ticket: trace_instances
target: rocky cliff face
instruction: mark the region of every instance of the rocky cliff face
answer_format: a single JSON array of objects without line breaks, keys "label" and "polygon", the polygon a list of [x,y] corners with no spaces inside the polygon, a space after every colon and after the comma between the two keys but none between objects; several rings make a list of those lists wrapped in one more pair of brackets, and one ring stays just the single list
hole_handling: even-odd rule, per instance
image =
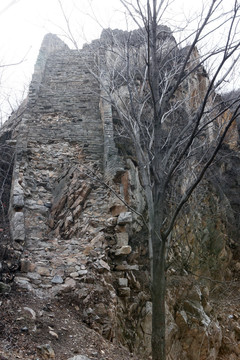
[{"label": "rocky cliff face", "polygon": [[[149,286],[149,276],[147,234],[140,217],[130,211],[128,206],[133,207],[138,213],[145,214],[146,205],[136,162],[119,154],[114,138],[113,110],[103,95],[104,91],[92,73],[100,70],[104,55],[96,53],[98,42],[80,51],[71,50],[54,35],[47,35],[44,39],[30,87],[27,101],[19,113],[14,115],[0,131],[0,142],[11,147],[8,154],[16,154],[13,169],[9,168],[8,182],[12,179],[9,215],[11,241],[7,232],[5,243],[1,242],[2,254],[1,260],[2,280],[7,279],[9,274],[15,271],[14,283],[41,299],[68,299],[78,310],[79,319],[110,341],[122,343],[141,358],[150,357],[151,321],[151,298]],[[239,206],[239,164],[238,137],[234,131],[234,137],[229,137],[220,155],[224,158],[219,169],[218,163],[198,190],[198,197],[193,197],[172,233],[178,240],[169,255],[172,264],[168,269],[167,322],[167,339],[168,359],[190,360],[209,359],[237,359],[240,353],[238,308],[235,302],[235,293],[240,268],[238,244]],[[195,74],[184,91],[191,92],[189,99],[196,101],[199,89],[207,80],[204,74]],[[227,303],[223,295],[228,288],[232,303]],[[218,309],[225,304],[224,311]]]}]

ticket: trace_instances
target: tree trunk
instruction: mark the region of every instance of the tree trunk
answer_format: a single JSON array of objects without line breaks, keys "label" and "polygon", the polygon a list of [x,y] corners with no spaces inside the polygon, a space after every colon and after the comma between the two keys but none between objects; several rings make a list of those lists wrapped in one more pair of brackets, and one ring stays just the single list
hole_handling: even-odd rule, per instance
[{"label": "tree trunk", "polygon": [[166,360],[165,337],[165,299],[166,289],[165,266],[165,240],[158,237],[157,235],[158,233],[160,237],[160,231],[156,234],[159,229],[159,224],[156,224],[157,219],[156,218],[154,227],[155,231],[153,235],[153,268],[152,291],[152,302],[153,306],[152,311],[152,360]]}]

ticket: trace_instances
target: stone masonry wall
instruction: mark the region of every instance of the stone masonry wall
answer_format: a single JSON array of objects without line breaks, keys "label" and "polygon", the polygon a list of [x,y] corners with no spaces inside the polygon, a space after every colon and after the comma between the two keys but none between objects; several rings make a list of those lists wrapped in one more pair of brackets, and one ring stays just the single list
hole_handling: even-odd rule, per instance
[{"label": "stone masonry wall", "polygon": [[[32,117],[27,124],[34,127],[29,132],[30,136],[37,139],[52,138],[60,141],[64,139],[72,142],[76,141],[80,143],[86,152],[95,160],[101,160],[103,155],[103,136],[99,108],[99,84],[90,71],[94,71],[96,59],[91,51],[76,51],[68,49],[64,43],[63,50],[56,49],[44,62],[44,70],[42,70],[41,83],[36,82],[36,78],[34,75],[29,92],[29,105],[28,107]],[[41,122],[41,115],[51,114],[55,116],[55,122],[45,117]],[[43,57],[42,52],[45,48],[45,42],[49,43],[49,34],[44,40],[39,56]]]},{"label": "stone masonry wall", "polygon": [[[141,214],[147,210],[137,166],[133,161],[120,159],[114,139],[114,131],[111,106],[104,86],[100,87],[96,77],[99,67],[104,70],[104,52],[97,58],[96,47],[86,46],[80,51],[71,50],[60,40],[52,35],[47,35],[43,42],[29,91],[28,99],[19,124],[13,130],[12,139],[16,144],[9,216],[12,234],[13,246],[21,262],[14,280],[19,286],[42,297],[64,296],[75,304],[82,321],[111,341],[119,341],[146,358],[150,355],[151,333],[151,303],[147,249],[147,234],[140,219],[128,209],[110,189],[104,185],[103,179],[111,184],[114,191]],[[177,267],[172,267],[168,275],[172,275],[168,292],[167,319],[167,339],[168,359],[196,360],[208,358],[216,360],[222,339],[222,332],[209,304],[209,284],[196,283],[195,279],[182,279],[181,287]]]},{"label": "stone masonry wall", "polygon": [[[128,255],[135,252],[140,254],[142,250],[133,251],[129,241],[132,235],[132,222],[135,221],[133,228],[141,229],[127,209],[102,183],[104,165],[106,178],[116,178],[115,190],[129,202],[131,197],[127,192],[130,183],[141,194],[139,181],[136,177],[136,168],[127,173],[119,160],[113,138],[113,132],[111,107],[107,101],[102,101],[99,109],[101,89],[89,70],[95,67],[94,55],[88,47],[79,52],[70,50],[58,40],[55,47],[53,38],[49,34],[43,42],[36,68],[36,73],[30,86],[28,102],[20,124],[14,132],[13,136],[16,140],[16,156],[11,197],[10,219],[14,248],[21,256],[20,267],[15,277],[15,282],[21,287],[35,293],[39,296],[49,297],[59,294],[71,296],[81,308],[82,317],[85,322],[111,340],[118,339],[124,342],[124,329],[119,323],[119,319],[126,307],[126,301],[133,293],[140,294],[139,300],[142,304],[147,297],[143,284],[139,283],[134,274],[140,271],[134,256],[127,261]],[[143,211],[146,203],[139,194],[138,210]],[[146,252],[142,252],[145,259]]]},{"label": "stone masonry wall", "polygon": [[[99,85],[89,71],[88,66],[94,67],[94,59],[91,53],[71,51],[61,40],[49,34],[44,39],[40,52],[32,82],[30,86],[28,101],[20,126],[13,136],[17,137],[16,160],[13,177],[11,217],[11,227],[14,241],[25,242],[26,231],[29,235],[34,227],[33,212],[40,213],[47,218],[48,208],[43,206],[46,201],[50,201],[52,194],[52,180],[59,176],[59,172],[64,163],[70,160],[67,154],[71,157],[71,161],[78,161],[73,156],[71,149],[77,147],[79,155],[83,151],[89,162],[94,161],[96,167],[102,167],[103,149],[103,138],[102,127],[99,110]],[[37,157],[44,158],[38,170]],[[48,161],[44,163],[46,153]],[[47,225],[42,221],[43,229]],[[33,192],[37,195],[32,196]],[[40,201],[42,205],[40,210]]]}]

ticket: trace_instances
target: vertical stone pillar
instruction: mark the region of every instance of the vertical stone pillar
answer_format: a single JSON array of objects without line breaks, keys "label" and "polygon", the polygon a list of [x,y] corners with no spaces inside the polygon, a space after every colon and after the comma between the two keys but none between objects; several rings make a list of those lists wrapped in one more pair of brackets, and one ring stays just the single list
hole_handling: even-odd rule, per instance
[{"label": "vertical stone pillar", "polygon": [[24,190],[22,182],[21,172],[25,165],[26,159],[27,146],[28,136],[28,129],[27,122],[28,118],[25,113],[17,130],[17,140],[15,157],[15,161],[13,173],[10,204],[9,210],[10,228],[12,240],[23,245],[25,241],[26,235],[25,230],[24,207]]},{"label": "vertical stone pillar", "polygon": [[120,174],[124,173],[124,166],[123,161],[118,154],[118,151],[114,139],[114,131],[113,122],[112,105],[111,100],[109,94],[109,90],[110,80],[108,74],[106,62],[106,55],[104,50],[99,50],[99,66],[100,88],[100,112],[103,126],[104,142],[104,151],[103,162],[104,176],[106,181],[113,180]]}]

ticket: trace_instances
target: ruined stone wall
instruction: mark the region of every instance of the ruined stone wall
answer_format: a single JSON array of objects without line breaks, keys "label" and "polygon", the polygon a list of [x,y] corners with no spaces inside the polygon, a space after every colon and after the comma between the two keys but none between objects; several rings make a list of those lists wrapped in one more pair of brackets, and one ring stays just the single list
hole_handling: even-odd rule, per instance
[{"label": "ruined stone wall", "polygon": [[[115,190],[127,201],[137,203],[137,209],[142,212],[145,206],[137,173],[134,165],[129,164],[129,173],[123,169],[123,162],[119,160],[113,137],[112,110],[108,101],[100,101],[100,91],[104,93],[91,73],[96,64],[95,54],[88,47],[79,52],[67,49],[58,39],[56,47],[51,36],[47,36],[43,42],[33,79],[30,87],[28,101],[20,123],[14,131],[13,137],[16,141],[15,160],[11,198],[10,217],[13,245],[20,258],[20,266],[15,277],[15,283],[19,286],[35,293],[39,296],[50,297],[59,294],[71,296],[81,308],[82,320],[109,339],[120,339],[125,343],[125,316],[121,326],[119,320],[126,311],[128,297],[139,294],[139,301],[144,307],[144,301],[148,296],[143,281],[139,282],[133,273],[141,271],[136,259],[140,256],[146,257],[146,253],[135,238],[135,244],[130,245],[133,232],[141,230],[141,223],[128,212],[126,206],[101,183],[103,176],[108,179],[115,178]],[[138,191],[134,200],[128,192],[130,185]],[[130,347],[134,337],[133,333],[127,343]],[[147,265],[143,266],[144,279]],[[132,253],[132,258],[126,258]]]},{"label": "ruined stone wall", "polygon": [[[96,47],[87,46],[81,51],[71,50],[55,36],[48,35],[43,43],[30,87],[28,100],[17,126],[13,126],[13,140],[16,144],[12,186],[10,216],[13,245],[20,264],[14,280],[20,287],[33,292],[42,297],[64,296],[73,302],[79,311],[79,318],[111,341],[119,341],[145,358],[150,355],[151,331],[151,303],[147,246],[147,232],[138,216],[129,212],[127,207],[103,183],[103,179],[110,181],[114,191],[142,215],[147,209],[136,163],[129,159],[120,159],[115,142],[112,110],[104,86],[100,87],[95,75],[104,64],[104,52],[97,58]],[[167,339],[168,359],[191,360],[217,359],[222,339],[222,330],[209,302],[210,282],[200,282],[186,272],[190,269],[178,264],[189,254],[189,242],[195,252],[191,259],[190,268],[195,271],[200,263],[199,258],[202,241],[207,238],[206,247],[216,245],[215,264],[219,258],[222,272],[226,270],[231,256],[222,236],[226,227],[213,219],[209,224],[209,213],[207,209],[216,198],[217,206],[212,208],[213,213],[220,206],[216,195],[210,195],[207,186],[201,200],[206,204],[204,216],[185,225],[186,218],[180,220],[175,234],[181,240],[171,254],[174,261],[168,272]],[[199,79],[195,76],[190,85],[189,106],[195,106],[198,85],[204,86],[207,78]],[[198,244],[192,244],[195,235],[201,238]],[[198,203],[199,213],[195,215],[201,217],[202,205]],[[205,276],[212,276],[208,266]],[[106,75],[102,83],[108,86]],[[201,268],[197,275],[204,273]]]},{"label": "ruined stone wall", "polygon": [[[94,58],[90,52],[84,52],[80,54],[76,51],[69,50],[65,44],[52,35],[47,35],[44,39],[30,87],[27,105],[19,127],[14,135],[17,139],[16,154],[16,161],[14,172],[12,194],[11,220],[13,240],[24,242],[26,233],[35,237],[36,228],[40,229],[38,216],[40,212],[45,219],[48,215],[48,208],[46,204],[51,202],[54,181],[60,175],[63,165],[71,161],[77,163],[79,154],[83,153],[88,160],[95,162],[96,167],[102,167],[103,149],[103,135],[99,109],[99,85],[89,71],[89,67],[94,68]],[[39,221],[43,228],[47,228],[46,221]],[[77,155],[73,157],[77,148]]]},{"label": "ruined stone wall", "polygon": [[[103,136],[99,110],[99,83],[90,72],[97,72],[96,65],[96,60],[94,54],[90,51],[76,51],[68,49],[64,43],[61,50],[57,47],[56,51],[51,51],[49,56],[45,59],[44,64],[40,60],[40,65],[44,65],[41,74],[41,79],[36,79],[35,74],[30,86],[28,107],[31,117],[28,122],[28,126],[33,127],[29,129],[29,136],[33,139],[40,139],[49,138],[61,141],[64,139],[71,142],[78,142],[93,160],[101,160],[103,152]],[[49,34],[43,42],[39,57],[44,57],[43,53],[46,49],[45,42],[49,43]],[[50,121],[53,114],[55,117],[55,121]],[[48,119],[47,114],[52,114]]]}]

